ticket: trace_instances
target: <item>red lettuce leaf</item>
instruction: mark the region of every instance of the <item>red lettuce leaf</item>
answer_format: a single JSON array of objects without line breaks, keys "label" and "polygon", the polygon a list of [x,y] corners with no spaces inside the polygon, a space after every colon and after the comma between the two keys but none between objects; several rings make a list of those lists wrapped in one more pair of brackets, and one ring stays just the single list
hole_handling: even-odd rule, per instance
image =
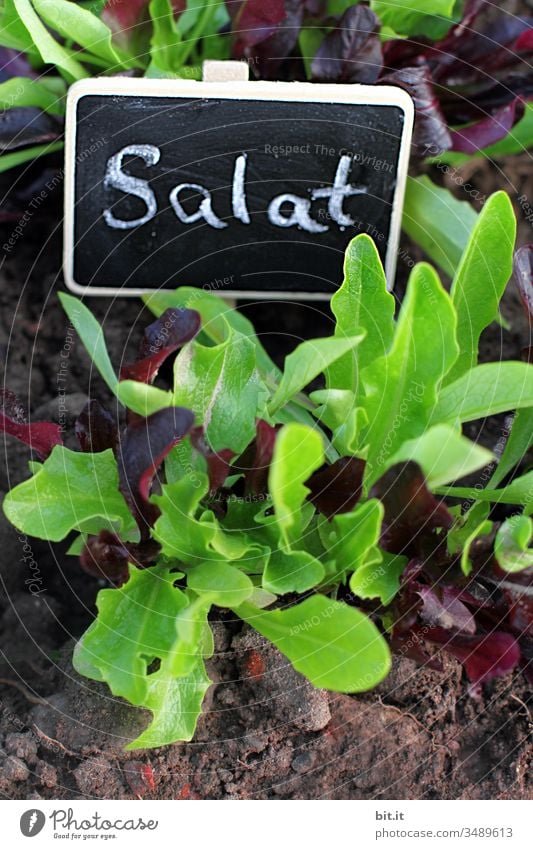
[{"label": "red lettuce leaf", "polygon": [[520,248],[515,252],[513,260],[513,280],[518,289],[520,296],[530,323],[533,325],[533,244],[529,244]]},{"label": "red lettuce leaf", "polygon": [[109,411],[101,405],[97,399],[91,399],[86,404],[82,411],[75,421],[75,433],[82,451],[96,453],[109,449],[116,450],[118,431],[115,420]]},{"label": "red lettuce leaf", "polygon": [[4,82],[14,77],[25,77],[36,78],[39,74],[32,68],[25,55],[19,51],[12,48],[0,47],[0,82]]},{"label": "red lettuce leaf", "polygon": [[[533,93],[533,76],[526,55],[530,41],[531,20],[500,12],[483,0],[475,0],[466,3],[463,18],[440,42],[435,43],[422,39],[390,40],[384,46],[384,64],[392,73],[385,74],[380,81],[402,84],[398,71],[412,71],[418,67],[425,67],[427,89],[424,95],[411,90],[417,109],[414,137],[420,150],[425,146],[431,155],[450,148],[451,140],[446,145],[446,137],[438,130],[439,118],[444,123],[453,126],[474,122],[470,128],[461,128],[453,139],[455,149],[469,151],[486,146],[503,137],[510,122],[515,123],[521,116],[520,102],[529,99]],[[512,103],[516,104],[505,111],[498,111]],[[425,120],[433,115],[435,120],[430,124]],[[469,133],[472,137],[471,145],[467,148]]]},{"label": "red lettuce leaf", "polygon": [[[148,7],[151,0],[108,0],[102,11],[102,19],[111,29],[121,46],[125,48],[132,46],[139,36],[145,35],[148,30],[149,18]],[[186,8],[186,0],[170,0],[176,20]]]},{"label": "red lettuce leaf", "polygon": [[408,563],[401,577],[401,590],[394,601],[393,610],[394,622],[390,637],[391,648],[398,655],[407,657],[422,666],[426,665],[438,672],[442,670],[442,664],[439,658],[430,656],[425,648],[424,637],[427,627],[420,621],[419,615],[424,603],[418,591],[423,585],[420,581],[424,567],[421,562],[415,559]]},{"label": "red lettuce leaf", "polygon": [[136,417],[131,420],[119,441],[118,458],[120,489],[132,511],[141,532],[141,539],[145,540],[149,537],[150,529],[159,514],[158,508],[148,500],[155,474],[170,450],[186,435],[191,431],[194,423],[194,413],[188,409],[177,407],[168,407],[146,418]]},{"label": "red lettuce leaf", "polygon": [[229,0],[226,4],[232,23],[232,31],[235,37],[233,48],[233,54],[236,59],[248,55],[249,49],[264,41],[275,33],[278,26],[286,17],[285,0]]},{"label": "red lettuce leaf", "polygon": [[[0,223],[15,221],[19,221],[30,206],[37,196],[45,197],[55,196],[56,202],[59,198],[59,188],[54,196],[50,191],[50,184],[60,186],[59,173],[59,168],[45,168],[33,177],[33,169],[25,170],[15,182],[9,170],[0,175],[0,191],[3,195],[3,201],[0,211]],[[35,216],[49,209],[48,203],[44,202],[35,207]]]},{"label": "red lettuce leaf", "polygon": [[28,423],[24,407],[15,394],[8,389],[0,390],[0,432],[9,434],[30,447],[40,459],[45,460],[51,452],[54,446],[63,444],[60,425],[50,422],[38,422]]},{"label": "red lettuce leaf", "polygon": [[517,38],[514,44],[514,49],[518,52],[526,52],[533,51],[533,26],[523,30]]},{"label": "red lettuce leaf", "polygon": [[478,4],[475,14],[469,16],[474,26],[465,26],[464,21],[452,28],[444,39],[432,46],[426,53],[436,70],[434,76],[437,82],[441,82],[453,80],[455,85],[478,84],[483,80],[485,85],[492,82],[491,75],[500,70],[520,70],[527,75],[528,70],[523,59],[519,54],[521,44],[527,44],[528,37],[524,38],[524,34],[530,32],[532,19],[510,15],[504,11],[496,16],[490,8],[488,3]]},{"label": "red lettuce leaf", "polygon": [[493,567],[494,578],[505,599],[507,606],[507,618],[508,624],[513,633],[519,637],[527,635],[533,638],[533,568],[528,568],[516,573],[508,573],[503,570],[494,562]]},{"label": "red lettuce leaf", "polygon": [[441,528],[449,529],[453,523],[453,519],[444,502],[433,495],[428,489],[421,469],[415,462],[409,462],[391,467],[370,490],[370,497],[376,497],[382,501],[385,511],[381,544],[385,550],[397,554],[409,552],[416,554],[425,535],[430,534],[436,529]]},{"label": "red lettuce leaf", "polygon": [[26,146],[37,145],[55,141],[62,136],[63,128],[63,121],[57,117],[50,115],[35,107],[17,107],[6,109],[0,112],[0,154]]},{"label": "red lettuce leaf", "polygon": [[[526,666],[532,633],[533,615],[530,592],[532,576],[521,573],[510,576],[493,566],[488,570],[482,570],[484,579],[498,586],[498,590],[488,591],[478,579],[459,577],[451,566],[440,571],[438,583],[430,586],[425,582],[431,569],[429,563],[414,559],[408,564],[402,576],[400,591],[394,602],[392,611],[394,622],[391,638],[391,645],[394,651],[408,656],[420,663],[426,663],[423,646],[425,642],[435,645],[461,662],[471,683],[470,694],[478,697],[482,683],[506,674],[519,665]],[[519,579],[511,582],[510,577]]]},{"label": "red lettuce leaf", "polygon": [[146,568],[154,563],[160,548],[159,544],[153,540],[148,540],[139,544],[123,542],[115,533],[103,529],[98,536],[90,536],[80,556],[80,564],[83,570],[94,577],[107,579],[116,586],[120,586],[127,581],[129,576],[128,563],[132,563],[138,568]]},{"label": "red lettuce leaf", "polygon": [[177,309],[169,308],[160,317],[146,328],[140,346],[138,358],[135,363],[123,365],[120,372],[120,380],[128,379],[146,383],[152,383],[164,361],[172,354],[197,335],[201,325],[201,317],[196,311],[187,309]]},{"label": "red lettuce leaf", "polygon": [[434,588],[427,586],[420,586],[418,591],[423,603],[420,615],[423,620],[433,626],[438,626],[449,630],[453,629],[465,633],[474,634],[476,630],[476,623],[473,615],[459,599],[452,588],[444,587],[440,592]]},{"label": "red lettuce leaf", "polygon": [[210,494],[214,492],[222,487],[228,475],[230,466],[230,461],[236,455],[231,449],[223,449],[218,452],[213,452],[205,439],[203,428],[199,427],[194,429],[191,433],[191,441],[194,448],[206,459],[208,470]]},{"label": "red lettuce leaf", "polygon": [[304,7],[302,0],[285,0],[284,4],[286,16],[276,27],[272,35],[245,51],[247,58],[251,59],[251,68],[255,76],[265,79],[275,79],[281,65],[295,47],[303,21]]},{"label": "red lettuce leaf", "polygon": [[318,511],[329,517],[351,511],[361,496],[365,462],[359,458],[349,457],[342,457],[330,465],[317,471],[307,480],[305,485],[311,490],[307,500],[312,502]]},{"label": "red lettuce leaf", "polygon": [[413,153],[422,156],[430,155],[434,156],[451,148],[452,138],[434,88],[431,71],[427,63],[422,61],[416,67],[412,66],[399,69],[380,77],[379,83],[397,86],[407,91],[414,101],[416,113],[412,147]]},{"label": "red lettuce leaf", "polygon": [[249,493],[260,494],[268,492],[268,476],[278,430],[262,419],[258,419],[256,423],[256,438],[250,447],[239,460],[236,469],[244,471],[245,485],[245,491]]},{"label": "red lettuce leaf", "polygon": [[469,690],[474,697],[479,696],[481,684],[505,675],[513,671],[519,663],[521,654],[517,640],[510,634],[496,629],[490,633],[479,635],[452,635],[446,630],[438,627],[429,629],[425,636],[427,640],[443,647],[445,651],[455,657],[462,664],[471,683]]},{"label": "red lettuce leaf", "polygon": [[424,631],[421,627],[420,632],[412,631],[404,634],[393,631],[390,638],[390,644],[393,651],[396,655],[407,658],[414,661],[418,666],[425,666],[440,673],[443,669],[442,661],[436,656],[430,656],[424,646]]},{"label": "red lettuce leaf", "polygon": [[497,142],[506,137],[518,119],[523,113],[523,101],[521,97],[517,97],[511,102],[500,107],[491,114],[477,122],[451,131],[452,147],[454,151],[470,154],[476,153],[484,148]]},{"label": "red lettuce leaf", "polygon": [[347,9],[337,24],[324,38],[312,63],[312,79],[322,82],[365,83],[375,83],[382,69],[382,50],[378,33],[380,24],[375,14],[366,6],[355,5]]}]

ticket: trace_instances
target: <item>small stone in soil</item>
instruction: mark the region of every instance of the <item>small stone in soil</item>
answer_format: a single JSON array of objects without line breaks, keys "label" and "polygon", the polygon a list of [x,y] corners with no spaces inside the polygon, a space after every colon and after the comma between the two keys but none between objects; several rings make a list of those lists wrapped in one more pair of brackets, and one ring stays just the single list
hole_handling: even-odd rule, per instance
[{"label": "small stone in soil", "polygon": [[16,782],[27,780],[30,773],[26,764],[19,757],[11,756],[6,759],[3,768],[5,779]]},{"label": "small stone in soil", "polygon": [[41,760],[36,769],[36,774],[40,784],[44,787],[49,788],[54,788],[57,784],[57,770],[51,765]]},{"label": "small stone in soil", "polygon": [[308,771],[312,767],[314,762],[314,758],[312,754],[308,752],[302,752],[293,759],[291,763],[291,767],[293,771],[300,774]]},{"label": "small stone in soil", "polygon": [[5,748],[7,753],[25,761],[30,764],[36,762],[37,758],[38,746],[36,740],[29,734],[12,732],[7,735],[5,741]]}]

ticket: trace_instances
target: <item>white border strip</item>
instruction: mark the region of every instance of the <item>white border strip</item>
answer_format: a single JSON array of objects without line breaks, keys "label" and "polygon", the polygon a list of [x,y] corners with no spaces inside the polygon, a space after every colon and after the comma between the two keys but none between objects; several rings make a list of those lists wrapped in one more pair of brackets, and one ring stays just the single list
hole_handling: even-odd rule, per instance
[{"label": "white border strip", "polygon": [[[274,845],[325,847],[346,842],[346,834],[357,829],[353,842],[357,849],[487,849],[494,846],[509,849],[528,849],[531,845],[531,801],[506,799],[474,800],[414,800],[350,799],[359,765],[356,751],[347,751],[339,759],[339,786],[320,786],[323,764],[319,759],[307,777],[312,799],[290,799],[299,778],[289,768],[283,781],[280,775],[275,787],[281,798],[275,799],[267,781],[257,782],[256,791],[269,798],[180,801],[142,798],[112,801],[99,799],[21,800],[3,800],[2,836],[9,849],[45,848],[61,846],[60,838],[67,838],[78,845],[112,846],[121,849],[146,849],[147,845],[164,847],[177,845],[178,827],[183,841],[191,839],[194,845],[215,845],[221,849],[234,849],[237,821],[241,833],[252,835],[254,849],[270,849]],[[20,820],[26,825],[32,813],[40,812],[36,825],[43,827],[33,843],[21,833]],[[220,740],[201,746],[214,754],[209,776],[215,772]],[[143,752],[143,757],[156,768],[157,762],[151,752]],[[524,792],[513,786],[513,778],[509,776],[508,794]],[[482,777],[472,785],[479,792],[484,792]],[[128,762],[120,762],[127,770]]]},{"label": "white border strip", "polygon": [[[170,80],[136,79],[121,77],[104,77],[79,81],[69,88],[66,109],[63,267],[66,286],[74,293],[84,296],[121,296],[130,297],[170,290],[80,286],[74,279],[73,271],[74,253],[74,217],[77,106],[81,98],[88,95],[129,96],[212,98],[236,100],[332,103],[363,105],[397,106],[404,111],[404,122],[400,145],[396,186],[394,191],[385,268],[389,289],[393,288],[414,118],[414,106],[411,97],[401,88],[390,86],[378,86],[272,82],[201,82],[189,80]],[[277,292],[250,290],[217,292],[224,298],[329,301],[333,293]]]}]

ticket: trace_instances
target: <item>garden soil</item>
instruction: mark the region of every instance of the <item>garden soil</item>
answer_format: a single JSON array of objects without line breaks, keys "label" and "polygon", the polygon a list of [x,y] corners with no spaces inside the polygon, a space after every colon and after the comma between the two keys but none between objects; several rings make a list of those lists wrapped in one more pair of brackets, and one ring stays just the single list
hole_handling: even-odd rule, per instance
[{"label": "garden soil", "polygon": [[[407,659],[396,659],[390,677],[374,692],[355,697],[316,691],[262,638],[226,616],[215,622],[216,651],[210,670],[213,681],[194,742],[147,751],[125,752],[123,746],[146,726],[149,716],[112,696],[105,686],[78,677],[71,665],[73,644],[94,617],[96,595],[102,583],[81,573],[76,558],[65,555],[67,545],[52,545],[20,535],[0,517],[0,566],[2,601],[0,618],[0,795],[5,798],[200,799],[514,799],[531,798],[531,717],[525,683],[519,673],[486,685],[479,701],[469,697],[460,665],[447,660],[441,673],[419,668]],[[24,400],[34,419],[49,418],[61,422],[67,434],[89,395],[114,406],[58,304],[57,293],[62,287],[59,189],[30,218],[0,270],[0,353],[5,372],[2,380]],[[332,332],[331,315],[317,305],[276,305],[246,306],[271,353],[279,360],[301,339]],[[134,300],[92,299],[90,304],[103,324],[114,364],[133,356],[143,326],[151,319]],[[484,359],[520,358],[520,349],[528,343],[526,324],[515,292],[510,287],[502,309],[510,329],[494,326],[483,338],[482,355]],[[513,200],[533,190],[527,183],[529,159],[516,158],[511,165],[482,163],[469,166],[468,179],[483,194],[505,185]],[[27,449],[7,437],[0,472],[0,496],[28,475]],[[484,424],[480,439],[489,446],[496,443],[503,424],[499,419]],[[461,197],[456,174],[433,173],[434,178],[445,182]],[[398,299],[404,290],[409,263],[399,261]],[[530,225],[522,221],[518,243],[531,241]],[[3,227],[2,243],[21,219],[17,216]],[[413,246],[406,244],[407,257],[420,258]]]}]

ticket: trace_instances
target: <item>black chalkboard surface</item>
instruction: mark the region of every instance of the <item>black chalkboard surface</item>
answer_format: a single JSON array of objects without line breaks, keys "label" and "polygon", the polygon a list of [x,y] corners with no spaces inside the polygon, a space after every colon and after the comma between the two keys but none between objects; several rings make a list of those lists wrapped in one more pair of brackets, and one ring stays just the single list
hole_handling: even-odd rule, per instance
[{"label": "black chalkboard surface", "polygon": [[83,294],[137,294],[142,291],[191,285],[242,297],[328,298],[342,280],[342,255],[348,242],[359,232],[367,232],[376,240],[391,284],[394,272],[413,118],[413,103],[404,91],[392,87],[338,86],[289,83],[211,83],[111,78],[78,82],[69,91],[65,171],[65,279],[70,289]]}]

